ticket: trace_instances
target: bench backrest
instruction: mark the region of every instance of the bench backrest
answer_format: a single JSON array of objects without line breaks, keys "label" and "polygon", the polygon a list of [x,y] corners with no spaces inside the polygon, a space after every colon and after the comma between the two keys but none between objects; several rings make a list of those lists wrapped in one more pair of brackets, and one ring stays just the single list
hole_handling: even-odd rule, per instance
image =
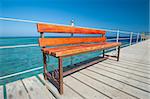
[{"label": "bench backrest", "polygon": [[[39,23],[38,25],[37,23],[37,28],[39,33],[40,31],[41,37],[39,40],[39,44],[41,47],[50,46],[60,45],[69,44],[87,43],[94,42],[102,42],[106,41],[105,33],[106,33],[105,31],[101,30],[92,29],[88,28],[75,27],[69,26],[56,25],[48,24],[43,24]],[[75,37],[67,38],[44,38],[44,33],[63,33],[78,34],[102,34],[102,36],[100,37],[90,37],[84,38],[86,37],[74,38]]]}]

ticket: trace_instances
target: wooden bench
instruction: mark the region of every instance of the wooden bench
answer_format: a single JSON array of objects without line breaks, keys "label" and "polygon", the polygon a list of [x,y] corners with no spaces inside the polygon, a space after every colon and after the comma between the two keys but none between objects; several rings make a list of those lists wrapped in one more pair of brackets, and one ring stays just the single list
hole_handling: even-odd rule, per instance
[{"label": "wooden bench", "polygon": [[[106,31],[93,29],[88,28],[74,27],[68,26],[54,25],[48,24],[44,24],[39,23],[37,26],[38,31],[41,35],[41,38],[39,38],[39,46],[42,47],[43,56],[44,68],[44,76],[45,80],[49,80],[50,81],[56,86],[60,93],[61,94],[63,94],[63,76],[67,75],[82,69],[87,67],[88,66],[96,63],[100,61],[98,61],[92,62],[88,64],[80,66],[77,67],[65,72],[63,70],[62,60],[64,57],[68,57],[73,55],[77,55],[77,54],[89,52],[98,50],[102,50],[103,52],[103,58],[101,59],[105,58],[105,49],[111,48],[114,47],[118,47],[118,53],[115,57],[117,58],[117,61],[119,61],[119,55],[120,47],[121,43],[113,42],[106,42],[106,38],[105,35]],[[44,33],[61,33],[80,34],[97,34],[102,35],[99,37],[83,37],[57,38],[44,38]],[[48,72],[47,67],[47,62],[46,56],[49,55],[56,57],[57,59],[58,57],[58,69],[55,70],[51,73]],[[46,47],[49,46],[55,46],[51,48]],[[57,46],[60,45],[62,46]]]}]

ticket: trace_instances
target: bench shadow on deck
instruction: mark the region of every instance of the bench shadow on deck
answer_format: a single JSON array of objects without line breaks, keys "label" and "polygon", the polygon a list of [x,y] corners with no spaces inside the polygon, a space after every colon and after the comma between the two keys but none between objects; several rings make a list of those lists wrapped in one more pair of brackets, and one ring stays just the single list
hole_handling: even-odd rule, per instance
[{"label": "bench shadow on deck", "polygon": [[[6,93],[7,99],[53,99],[57,98],[66,99],[81,99],[85,98],[92,99],[112,99],[110,98],[119,99],[150,99],[150,53],[148,52],[150,49],[150,45],[147,44],[150,43],[150,40],[146,40],[146,41],[127,47],[121,49],[120,57],[120,61],[119,62],[115,61],[112,59],[108,59],[104,61],[87,68],[75,73],[68,76],[64,77],[64,93],[61,97],[58,92],[58,91],[52,84],[47,81],[45,81],[42,74],[32,77],[14,82],[6,84]],[[4,87],[0,85],[0,99],[3,99],[4,95]]]}]

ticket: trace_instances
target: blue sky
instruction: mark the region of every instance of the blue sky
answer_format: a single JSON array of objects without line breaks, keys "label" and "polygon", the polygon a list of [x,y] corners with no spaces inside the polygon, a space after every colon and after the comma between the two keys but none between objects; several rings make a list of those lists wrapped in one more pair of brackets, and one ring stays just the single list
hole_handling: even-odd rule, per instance
[{"label": "blue sky", "polygon": [[[128,31],[139,32],[147,32],[149,28],[149,0],[0,0],[0,17],[18,18],[21,19],[34,20],[47,22],[61,24],[70,24],[70,20],[73,18],[75,21],[75,25],[79,26],[97,28],[119,29]],[[37,35],[36,29],[36,25],[35,24],[27,23],[9,22],[5,21],[0,21],[0,27],[1,25],[0,33],[1,31],[0,36],[28,36]]]}]

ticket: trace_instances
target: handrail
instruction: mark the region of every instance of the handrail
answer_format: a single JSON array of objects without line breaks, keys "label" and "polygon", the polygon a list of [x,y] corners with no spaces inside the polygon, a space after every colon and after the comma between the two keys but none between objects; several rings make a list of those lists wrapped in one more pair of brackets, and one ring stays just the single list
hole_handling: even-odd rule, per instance
[{"label": "handrail", "polygon": [[[121,39],[119,37],[120,33],[129,34],[130,34],[130,45],[132,45],[132,37],[134,33],[135,35],[136,33],[137,37],[136,43],[138,43],[140,35],[141,34],[133,32],[118,30],[120,29],[115,30],[111,29],[105,29],[91,28],[92,29],[105,30],[107,32],[111,32],[115,33],[113,32],[117,33],[116,36],[116,42],[117,42]],[[71,25],[59,24],[58,24],[46,22],[37,21],[29,20],[20,19],[12,18],[0,17],[0,20],[7,21],[11,21],[22,22],[33,23],[35,24],[40,23],[49,24],[60,25],[69,26]],[[1,48],[11,48],[11,47],[0,47]],[[89,28],[87,27],[81,27],[84,28]],[[13,48],[15,47],[12,47],[12,49]],[[78,27],[80,27],[79,25]]]},{"label": "handrail", "polygon": [[[0,49],[4,49],[17,48],[27,47],[31,47],[38,46],[38,44],[26,44],[24,45],[18,45],[6,46],[0,46]],[[126,40],[131,38],[119,38],[119,40]],[[117,40],[115,39],[117,38],[112,38],[114,39],[107,39],[107,41]]]},{"label": "handrail", "polygon": [[[32,23],[36,24],[38,23],[51,24],[58,25],[71,26],[69,25],[63,24],[59,24],[46,22],[39,21],[27,20],[14,18],[10,18],[0,17],[0,20],[7,21],[12,21],[21,22]],[[108,32],[116,32],[119,30],[117,29],[118,30],[110,29],[101,29],[99,30],[104,30]],[[131,32],[124,31],[119,31],[119,32],[128,34]],[[90,28],[93,29],[99,29],[97,28]],[[89,28],[87,27],[81,27],[84,28]],[[77,26],[80,27],[82,26]],[[133,33],[136,34],[138,33]]]},{"label": "handrail", "polygon": [[23,45],[19,45],[9,46],[0,46],[0,49],[13,48],[26,47],[31,47],[38,46],[38,44],[27,44]]}]

